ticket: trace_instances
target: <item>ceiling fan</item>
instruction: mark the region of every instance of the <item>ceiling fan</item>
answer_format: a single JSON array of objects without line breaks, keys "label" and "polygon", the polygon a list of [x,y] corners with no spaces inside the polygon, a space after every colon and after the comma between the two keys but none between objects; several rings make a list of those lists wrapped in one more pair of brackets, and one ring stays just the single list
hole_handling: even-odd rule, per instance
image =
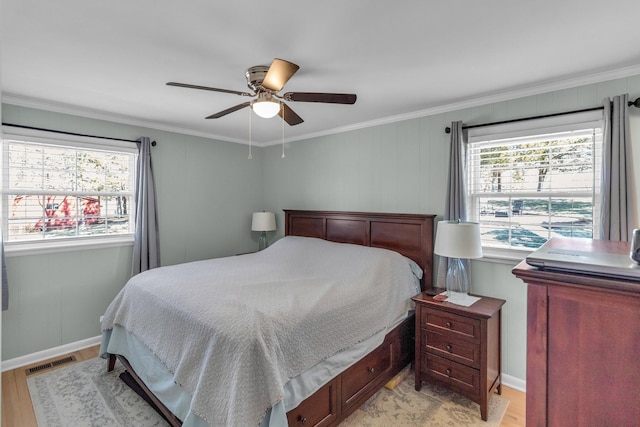
[{"label": "ceiling fan", "polygon": [[206,119],[216,119],[249,106],[257,115],[267,118],[273,117],[277,114],[288,124],[292,126],[302,123],[303,119],[281,100],[296,102],[310,102],[348,104],[354,104],[358,97],[354,94],[305,92],[288,92],[281,95],[277,94],[298,70],[299,66],[283,59],[275,58],[269,67],[261,65],[250,67],[245,73],[248,87],[254,91],[252,93],[168,81],[167,85],[181,87],[227,93],[256,98],[251,101],[245,102],[208,116]]}]

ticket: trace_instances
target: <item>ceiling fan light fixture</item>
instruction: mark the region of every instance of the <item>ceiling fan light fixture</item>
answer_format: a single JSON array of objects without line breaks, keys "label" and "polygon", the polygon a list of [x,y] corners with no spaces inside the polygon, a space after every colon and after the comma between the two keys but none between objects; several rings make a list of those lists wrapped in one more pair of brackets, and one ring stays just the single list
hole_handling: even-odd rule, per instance
[{"label": "ceiling fan light fixture", "polygon": [[257,100],[252,103],[252,108],[255,113],[259,116],[263,118],[271,118],[278,114],[280,110],[280,103],[278,102],[267,100]]},{"label": "ceiling fan light fixture", "polygon": [[279,114],[283,121],[292,127],[305,121],[285,103],[279,100],[298,102],[330,103],[337,104],[354,104],[357,98],[356,94],[313,92],[288,92],[282,95],[277,95],[288,81],[298,70],[299,66],[283,59],[275,58],[269,66],[262,65],[250,67],[245,74],[247,85],[254,93],[251,93],[219,88],[167,81],[167,85],[195,89],[234,94],[242,96],[257,97],[251,101],[247,101],[205,117],[205,119],[217,119],[239,110],[249,107],[261,118],[271,118]]}]

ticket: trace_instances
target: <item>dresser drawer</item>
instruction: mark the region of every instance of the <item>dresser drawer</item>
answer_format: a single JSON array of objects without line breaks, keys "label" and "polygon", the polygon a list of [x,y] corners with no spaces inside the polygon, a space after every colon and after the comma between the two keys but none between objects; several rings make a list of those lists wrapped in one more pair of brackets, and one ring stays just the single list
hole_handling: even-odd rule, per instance
[{"label": "dresser drawer", "polygon": [[334,421],[337,416],[337,390],[338,380],[334,379],[329,383],[324,386],[298,406],[287,413],[288,426],[293,427],[301,426],[310,427],[321,427],[329,424]]},{"label": "dresser drawer", "polygon": [[480,345],[475,343],[459,339],[449,333],[445,334],[441,334],[434,331],[421,329],[422,339],[422,351],[430,352],[437,355],[463,364],[478,369],[480,366]]},{"label": "dresser drawer", "polygon": [[356,399],[371,386],[375,386],[376,380],[391,369],[391,345],[386,342],[379,347],[367,356],[345,371],[345,373],[341,376],[342,380],[341,391],[342,395],[341,398],[343,407],[349,404]]},{"label": "dresser drawer", "polygon": [[475,369],[429,353],[422,353],[421,358],[421,371],[428,376],[446,383],[456,390],[472,398],[480,395],[480,374],[479,370]]},{"label": "dresser drawer", "polygon": [[426,329],[437,331],[448,331],[445,333],[461,338],[470,339],[476,342],[480,342],[480,320],[459,315],[439,310],[428,308],[422,310],[420,327]]}]

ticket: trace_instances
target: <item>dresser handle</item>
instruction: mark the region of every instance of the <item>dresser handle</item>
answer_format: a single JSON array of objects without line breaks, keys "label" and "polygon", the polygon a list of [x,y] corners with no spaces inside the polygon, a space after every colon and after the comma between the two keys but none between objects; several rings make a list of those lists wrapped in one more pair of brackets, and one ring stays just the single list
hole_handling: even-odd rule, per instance
[{"label": "dresser handle", "polygon": [[451,329],[452,327],[452,323],[450,322],[446,322],[446,324],[447,328]]},{"label": "dresser handle", "polygon": [[451,375],[451,369],[447,368],[449,369],[446,369],[446,373],[448,377],[449,376]]},{"label": "dresser handle", "polygon": [[302,425],[305,425],[307,423],[307,419],[305,417],[301,417],[300,420],[299,420]]},{"label": "dresser handle", "polygon": [[453,351],[452,350],[452,346],[449,344],[446,345],[446,350],[449,352]]},{"label": "dresser handle", "polygon": [[375,373],[375,369],[373,367],[369,367],[368,370],[368,371],[370,374],[374,374]]}]

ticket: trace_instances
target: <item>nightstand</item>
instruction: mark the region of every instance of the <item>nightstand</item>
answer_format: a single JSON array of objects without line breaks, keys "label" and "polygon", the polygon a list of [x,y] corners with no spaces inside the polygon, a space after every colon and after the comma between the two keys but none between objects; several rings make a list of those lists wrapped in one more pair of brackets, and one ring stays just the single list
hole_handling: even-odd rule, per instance
[{"label": "nightstand", "polygon": [[423,381],[438,383],[462,395],[479,404],[482,420],[487,421],[487,407],[490,394],[495,391],[501,395],[501,307],[506,301],[485,296],[469,307],[434,300],[424,292],[412,298],[416,302],[415,389],[419,391]]}]

